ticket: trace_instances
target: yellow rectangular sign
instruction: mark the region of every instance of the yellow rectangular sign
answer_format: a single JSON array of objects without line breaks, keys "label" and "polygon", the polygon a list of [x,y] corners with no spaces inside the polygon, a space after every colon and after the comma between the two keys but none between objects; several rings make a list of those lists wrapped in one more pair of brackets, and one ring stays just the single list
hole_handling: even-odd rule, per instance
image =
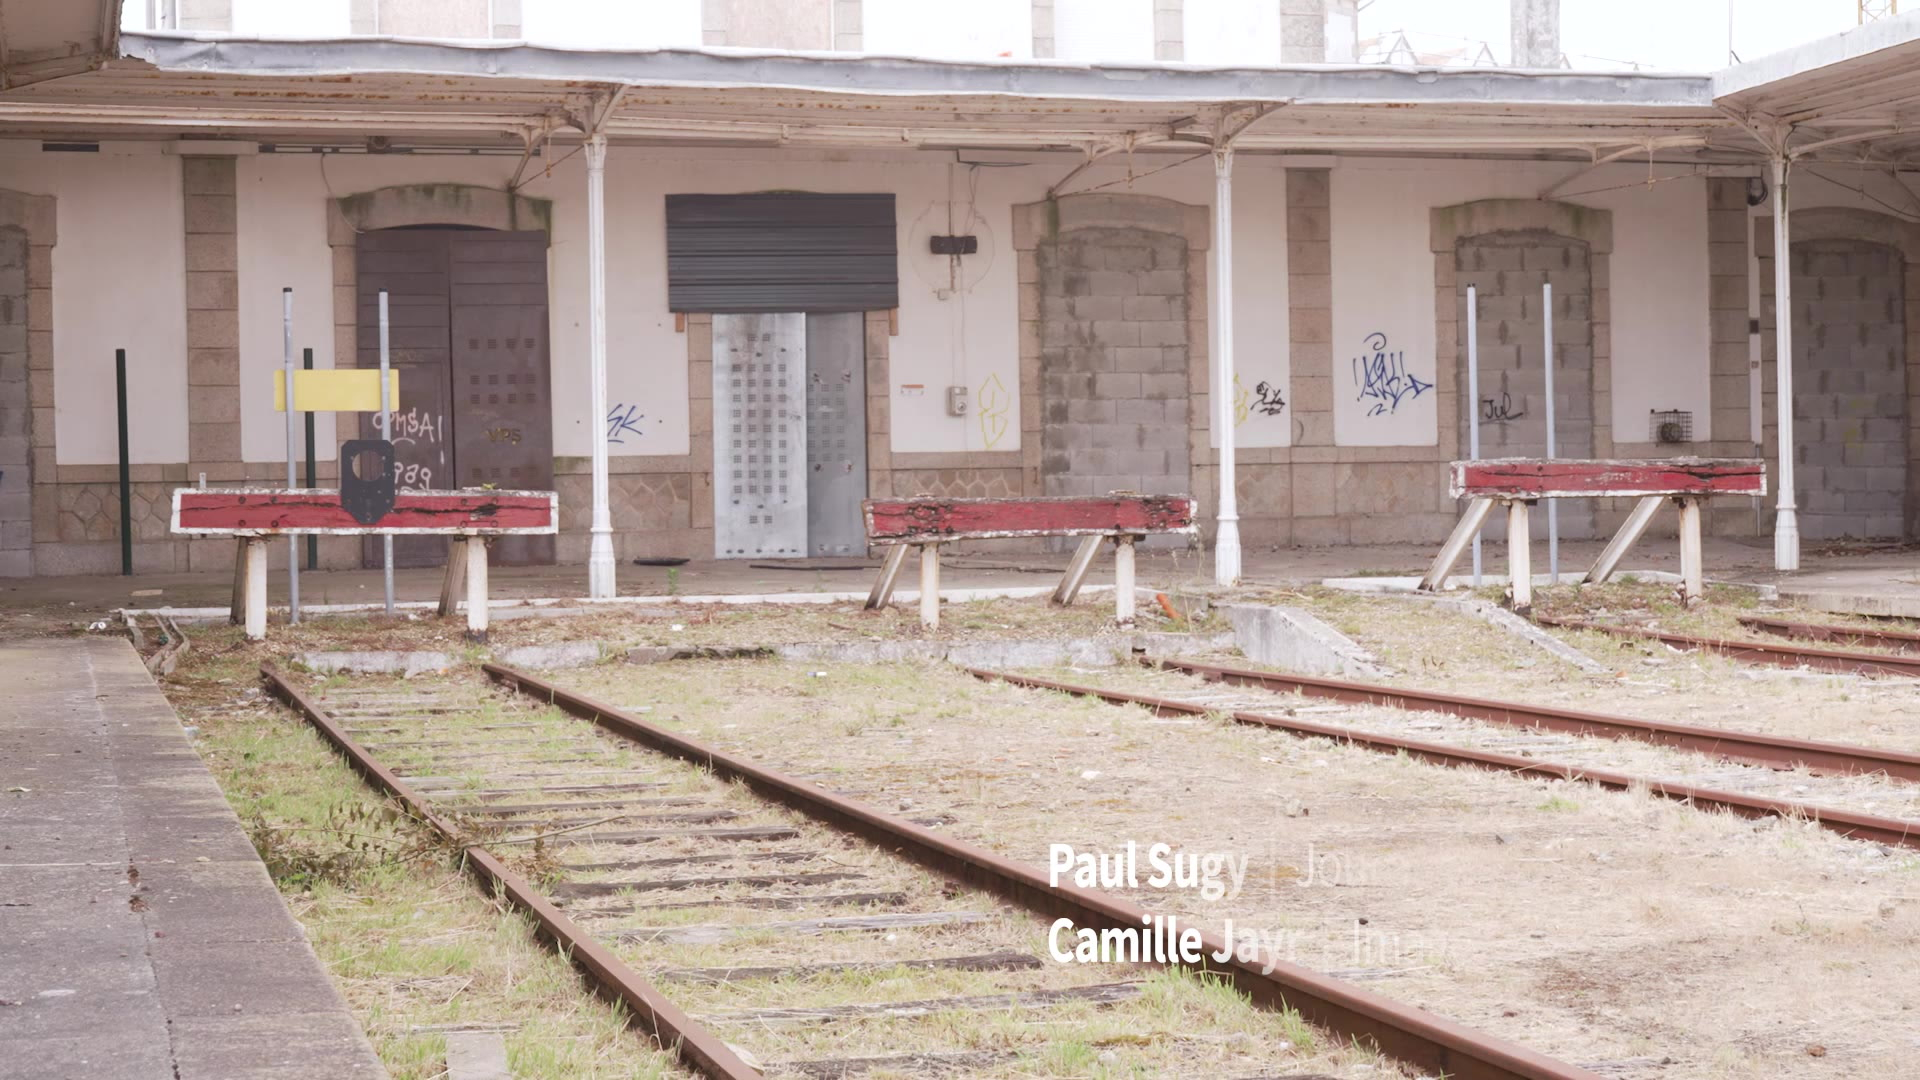
[{"label": "yellow rectangular sign", "polygon": [[[295,372],[296,412],[336,411],[379,412],[379,369],[327,369],[299,370]],[[274,406],[276,411],[286,411],[285,370],[275,370],[274,375]],[[389,369],[389,409],[399,409],[399,371]]]}]

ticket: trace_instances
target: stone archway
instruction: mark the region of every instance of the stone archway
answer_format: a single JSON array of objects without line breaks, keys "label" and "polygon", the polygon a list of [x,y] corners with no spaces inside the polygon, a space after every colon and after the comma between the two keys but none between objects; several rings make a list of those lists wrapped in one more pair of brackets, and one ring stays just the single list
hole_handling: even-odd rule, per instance
[{"label": "stone archway", "polygon": [[468,227],[503,231],[540,230],[551,235],[552,201],[515,195],[500,189],[453,183],[436,183],[392,186],[327,200],[326,209],[328,243],[332,253],[336,297],[334,305],[335,358],[353,357],[356,350],[357,305],[354,299],[357,283],[356,257],[357,239],[361,233],[384,229],[437,225]]},{"label": "stone archway", "polygon": [[[1442,310],[1451,309],[1451,319],[1442,318],[1438,340],[1456,345],[1456,361],[1451,370],[1458,407],[1453,431],[1459,457],[1467,455],[1471,412],[1479,412],[1482,457],[1540,457],[1546,455],[1546,361],[1544,285],[1552,285],[1556,454],[1574,459],[1611,455],[1610,419],[1602,408],[1611,374],[1601,342],[1607,340],[1604,298],[1612,239],[1611,212],[1542,200],[1488,200],[1432,210],[1432,238]],[[1468,286],[1478,290],[1479,400],[1469,401],[1466,302]],[[1594,500],[1575,500],[1558,509],[1562,536],[1585,537],[1596,531]]]},{"label": "stone archway", "polygon": [[1207,208],[1136,194],[1085,194],[1016,207],[1016,245],[1022,262],[1023,292],[1031,285],[1034,310],[1023,312],[1038,340],[1034,354],[1023,358],[1023,415],[1039,417],[1038,492],[1048,495],[1101,494],[1122,488],[1150,493],[1187,492],[1196,486],[1192,447],[1194,370],[1205,371],[1204,281],[1209,235]]},{"label": "stone archway", "polygon": [[[553,403],[548,342],[547,248],[551,242],[551,202],[463,184],[418,184],[383,188],[328,201],[328,236],[334,264],[336,365],[377,365],[377,292],[393,290],[393,363],[398,371],[402,401],[395,415],[396,466],[402,487],[479,487],[547,489],[553,486]],[[498,542],[492,560],[501,565],[553,562],[554,541],[545,537],[514,537]],[[394,544],[396,566],[437,565],[445,559],[445,541],[437,537],[402,537]],[[376,417],[362,416],[361,437],[377,435]],[[378,565],[378,547],[364,545],[362,563]]]},{"label": "stone archway", "polygon": [[25,577],[34,574],[34,544],[58,541],[58,489],[54,484],[54,390],[51,310],[52,269],[51,251],[56,241],[55,197],[0,189],[0,577]]},{"label": "stone archway", "polygon": [[[1920,472],[1912,419],[1920,414],[1920,244],[1920,225],[1876,212],[1850,208],[1820,207],[1793,211],[1794,337],[1796,498],[1803,536],[1813,539],[1920,535]],[[1774,455],[1778,453],[1775,339],[1770,332],[1762,337],[1766,362],[1762,394],[1769,408],[1767,434]],[[1757,220],[1763,310],[1775,311],[1771,229]]]}]

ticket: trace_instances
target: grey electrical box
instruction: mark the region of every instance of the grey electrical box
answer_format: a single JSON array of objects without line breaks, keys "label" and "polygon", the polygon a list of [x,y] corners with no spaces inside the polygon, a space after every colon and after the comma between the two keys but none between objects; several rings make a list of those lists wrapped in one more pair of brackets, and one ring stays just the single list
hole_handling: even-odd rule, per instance
[{"label": "grey electrical box", "polygon": [[964,386],[948,386],[947,391],[947,412],[949,416],[960,417],[968,416],[968,388]]}]

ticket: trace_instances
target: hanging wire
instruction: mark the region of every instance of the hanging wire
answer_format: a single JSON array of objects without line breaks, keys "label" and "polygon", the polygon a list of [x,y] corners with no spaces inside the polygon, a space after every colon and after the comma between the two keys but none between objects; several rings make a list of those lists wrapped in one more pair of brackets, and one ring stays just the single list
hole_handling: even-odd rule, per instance
[{"label": "hanging wire", "polygon": [[1136,181],[1199,159],[1210,157],[1213,153],[1210,149],[1162,166],[1136,175],[1130,172],[1127,176],[1066,193],[1060,196],[1088,193],[1123,184],[1131,185]]},{"label": "hanging wire", "polygon": [[1902,209],[1875,195],[1864,187],[1853,185],[1836,179],[1814,168],[1810,165],[1802,163],[1800,167],[1805,169],[1808,173],[1826,182],[1859,195],[1879,205],[1892,215],[1910,223],[1920,223],[1920,216],[1911,211]]}]

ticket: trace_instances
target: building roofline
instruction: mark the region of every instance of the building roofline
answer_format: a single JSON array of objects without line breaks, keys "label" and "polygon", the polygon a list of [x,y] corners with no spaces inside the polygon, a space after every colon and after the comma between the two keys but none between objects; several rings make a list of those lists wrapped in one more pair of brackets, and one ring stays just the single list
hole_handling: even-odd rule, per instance
[{"label": "building roofline", "polygon": [[1092,64],[1054,60],[947,61],[906,57],[710,48],[627,51],[558,48],[515,41],[460,41],[385,37],[309,40],[176,33],[123,33],[120,52],[166,71],[273,77],[393,74],[591,83],[644,87],[748,87],[894,96],[971,95],[1086,101],[1147,102],[1438,104],[1710,108],[1713,79],[1701,74],[1599,73],[1513,69],[1308,65],[1272,67],[1213,67],[1180,63]]},{"label": "building roofline", "polygon": [[1722,70],[1711,76],[1715,100],[1763,88],[1777,82],[1833,65],[1859,59],[1884,50],[1920,41],[1920,11],[1873,21],[1841,33],[1817,39]]}]

